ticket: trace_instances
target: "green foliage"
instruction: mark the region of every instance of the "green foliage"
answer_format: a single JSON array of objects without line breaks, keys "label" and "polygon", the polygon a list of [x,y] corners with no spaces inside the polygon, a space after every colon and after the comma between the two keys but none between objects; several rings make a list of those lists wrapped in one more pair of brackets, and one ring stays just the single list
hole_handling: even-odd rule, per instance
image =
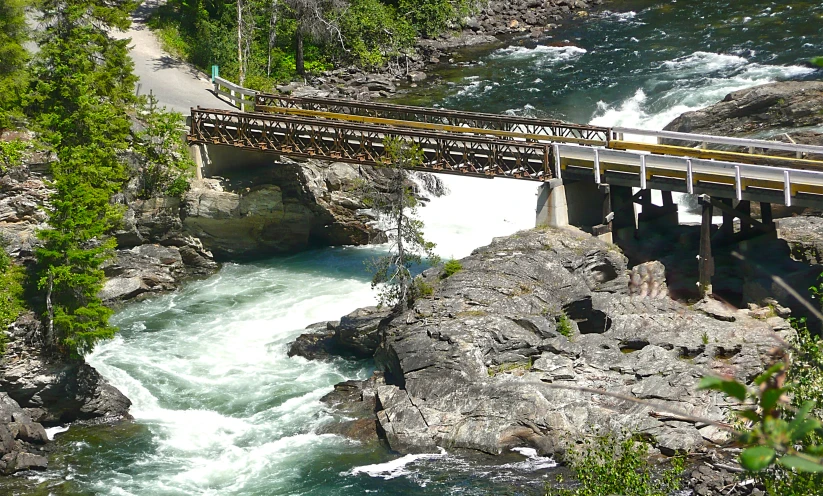
[{"label": "green foliage", "polygon": [[0,353],[5,352],[6,340],[5,329],[16,320],[25,307],[23,299],[23,288],[24,272],[22,268],[12,263],[4,248],[0,245]]},{"label": "green foliage", "polygon": [[531,357],[528,362],[512,362],[500,364],[496,366],[488,367],[487,372],[490,377],[494,377],[499,374],[512,372],[517,371],[527,371],[531,370],[533,363]]},{"label": "green foliage", "polygon": [[823,56],[816,56],[818,57],[813,57],[810,61],[811,63],[820,67],[823,67]]},{"label": "green foliage", "polygon": [[812,413],[816,405],[814,400],[805,400],[799,408],[786,408],[786,399],[791,390],[784,382],[788,366],[787,361],[779,361],[754,380],[757,389],[750,389],[735,379],[704,377],[699,384],[699,388],[719,391],[741,402],[751,400],[750,405],[738,412],[739,416],[752,422],[752,428],[737,433],[739,441],[748,447],[741,452],[739,459],[742,468],[752,472],[759,472],[775,464],[797,472],[823,472],[823,461],[820,457],[823,452],[823,446],[818,441],[822,423]]},{"label": "green foliage", "polygon": [[142,199],[160,195],[179,197],[189,189],[189,178],[194,167],[193,161],[189,158],[186,145],[183,139],[184,128],[181,114],[158,108],[154,97],[150,94],[141,107],[140,114],[145,123],[145,129],[135,137],[134,148],[140,158],[141,167],[139,193]]},{"label": "green foliage", "polygon": [[561,315],[557,319],[556,326],[557,332],[571,340],[573,336],[573,330],[570,319],[565,313],[561,313]]},{"label": "green foliage", "polygon": [[16,140],[6,141],[0,140],[0,173],[4,173],[9,169],[20,165],[23,158],[26,147],[26,143],[21,140],[17,139]]},{"label": "green foliage", "polygon": [[28,78],[26,65],[29,56],[23,45],[28,37],[28,31],[25,20],[25,8],[28,0],[0,0],[0,135],[6,129],[10,128],[21,116],[20,108]]},{"label": "green foliage", "polygon": [[390,58],[396,56],[413,45],[415,34],[414,28],[404,16],[400,16],[392,5],[386,4],[378,0],[352,0],[350,6],[342,12],[339,21],[340,28],[343,33],[346,46],[357,65],[371,69],[380,67]]},{"label": "green foliage", "polygon": [[91,351],[96,342],[113,336],[115,329],[107,323],[112,311],[101,304],[97,295],[103,286],[104,276],[101,265],[112,253],[114,239],[105,240],[105,235],[121,221],[122,209],[110,203],[111,196],[121,189],[127,177],[120,156],[128,148],[131,123],[126,110],[136,101],[133,91],[136,80],[127,51],[128,40],[115,40],[109,37],[108,30],[114,28],[127,29],[134,4],[127,2],[101,4],[92,0],[43,0],[40,5],[46,26],[34,66],[29,111],[39,124],[44,141],[52,147],[58,159],[52,166],[52,193],[47,209],[49,227],[37,233],[44,243],[36,252],[39,269],[38,286],[46,292],[46,342],[68,357],[78,357]]},{"label": "green foliage", "polygon": [[408,170],[419,166],[423,159],[422,150],[416,145],[412,146],[399,139],[386,138],[384,142],[385,154],[385,167],[389,169],[387,190],[379,191],[371,183],[361,183],[361,191],[365,203],[371,207],[388,227],[386,231],[390,244],[389,255],[372,261],[371,267],[374,271],[371,287],[379,289],[379,304],[398,309],[408,307],[421,289],[412,283],[411,267],[422,264],[424,255],[434,264],[438,263],[433,251],[435,244],[425,240],[423,233],[423,223],[416,216],[418,203],[413,193],[412,186],[408,178]]},{"label": "green foliage", "polygon": [[426,282],[421,278],[417,277],[414,281],[413,290],[413,299],[432,296],[434,293],[434,287],[430,284]]},{"label": "green foliage", "polygon": [[462,270],[463,268],[462,264],[457,260],[452,259],[446,262],[443,267],[443,271],[440,278],[444,279],[447,278]]},{"label": "green foliage", "polygon": [[612,434],[585,440],[582,444],[569,450],[567,458],[571,469],[579,485],[573,489],[557,488],[547,484],[546,496],[607,496],[618,494],[625,496],[665,496],[680,488],[680,475],[684,469],[683,458],[675,457],[671,459],[671,468],[664,470],[655,478],[653,468],[648,459],[648,444],[629,438],[621,440]]},{"label": "green foliage", "polygon": [[398,0],[398,10],[408,18],[416,29],[424,36],[431,37],[439,34],[448,29],[458,27],[460,17],[467,15],[472,10],[473,4],[468,0]]}]

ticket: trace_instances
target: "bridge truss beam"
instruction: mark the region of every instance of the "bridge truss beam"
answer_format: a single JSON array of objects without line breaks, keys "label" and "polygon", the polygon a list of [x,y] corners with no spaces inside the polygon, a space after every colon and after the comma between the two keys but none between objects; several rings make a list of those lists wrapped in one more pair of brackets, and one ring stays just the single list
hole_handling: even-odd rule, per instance
[{"label": "bridge truss beam", "polygon": [[418,169],[431,172],[463,174],[487,177],[504,177],[540,181],[551,180],[551,166],[554,162],[552,149],[549,145],[418,130],[258,113],[245,113],[196,108],[191,110],[191,128],[187,139],[190,144],[225,145],[249,148],[296,157],[312,158],[380,166],[388,163],[383,142],[387,138],[396,138],[420,147],[424,155],[424,164]]}]

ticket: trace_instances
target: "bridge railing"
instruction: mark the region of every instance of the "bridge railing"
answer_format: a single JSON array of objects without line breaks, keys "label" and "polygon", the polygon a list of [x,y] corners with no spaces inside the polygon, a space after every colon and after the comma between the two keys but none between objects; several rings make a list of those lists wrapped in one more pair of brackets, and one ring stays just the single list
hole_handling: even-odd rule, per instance
[{"label": "bridge railing", "polygon": [[625,141],[626,136],[639,136],[656,138],[657,143],[665,145],[677,145],[707,150],[713,146],[732,147],[745,153],[754,154],[762,151],[766,154],[771,151],[793,152],[796,158],[801,159],[807,157],[823,161],[823,147],[817,146],[758,139],[728,137],[668,131],[653,131],[619,127],[611,128],[610,141]]},{"label": "bridge railing", "polygon": [[387,138],[398,138],[421,148],[425,160],[420,169],[432,172],[464,174],[491,177],[504,177],[545,181],[551,178],[551,149],[548,145],[400,128],[391,128],[371,125],[259,113],[241,113],[198,108],[192,109],[189,142],[195,143],[249,147],[264,151],[286,154],[293,157],[320,158],[335,161],[370,164],[379,166],[388,163],[383,141]]},{"label": "bridge railing", "polygon": [[255,98],[258,93],[257,91],[248,89],[235,84],[230,81],[217,76],[213,76],[214,93],[220,98],[226,100],[233,105],[242,111],[250,111],[254,110],[255,104]]},{"label": "bridge railing", "polygon": [[429,108],[383,103],[324,98],[294,97],[273,94],[259,93],[255,98],[255,110],[262,112],[284,112],[280,109],[296,109],[364,117],[363,122],[368,123],[369,118],[394,120],[399,125],[412,122],[465,127],[478,129],[586,140],[603,144],[609,139],[609,128],[565,123],[561,121],[494,114]]},{"label": "bridge railing", "polygon": [[803,204],[807,205],[823,203],[823,171],[806,170],[789,167],[782,167],[650,154],[619,150],[603,149],[556,143],[553,147],[553,175],[561,179],[565,171],[577,169],[593,175],[596,183],[607,182],[603,177],[608,173],[613,173],[608,182],[612,182],[615,177],[631,178],[632,185],[646,190],[650,180],[667,182],[665,189],[693,194],[723,188],[730,189],[734,198],[742,200],[753,194],[772,197],[771,203],[780,203],[790,206],[801,200],[807,200]]}]

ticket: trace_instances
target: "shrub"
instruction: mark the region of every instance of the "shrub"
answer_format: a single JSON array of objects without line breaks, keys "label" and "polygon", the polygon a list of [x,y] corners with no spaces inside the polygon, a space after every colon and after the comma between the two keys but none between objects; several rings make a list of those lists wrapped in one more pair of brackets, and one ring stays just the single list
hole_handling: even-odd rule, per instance
[{"label": "shrub", "polygon": [[23,300],[23,284],[24,272],[22,268],[13,264],[2,246],[0,246],[0,353],[5,352],[6,340],[5,329],[16,320],[25,307]]},{"label": "shrub", "polygon": [[443,268],[443,272],[441,275],[441,279],[447,278],[453,275],[463,269],[462,264],[457,260],[449,260],[444,264]]},{"label": "shrub", "polygon": [[556,328],[557,332],[571,340],[573,336],[573,330],[570,319],[565,313],[561,313],[560,317],[557,317]]},{"label": "shrub", "polygon": [[653,476],[656,471],[648,459],[648,444],[629,438],[621,440],[612,434],[586,439],[582,444],[569,450],[567,458],[570,468],[577,482],[577,486],[571,489],[555,487],[547,483],[546,496],[607,496],[615,494],[626,496],[664,496],[680,488],[680,475],[684,469],[684,459],[677,457],[671,459],[671,468],[663,470],[657,477]]}]

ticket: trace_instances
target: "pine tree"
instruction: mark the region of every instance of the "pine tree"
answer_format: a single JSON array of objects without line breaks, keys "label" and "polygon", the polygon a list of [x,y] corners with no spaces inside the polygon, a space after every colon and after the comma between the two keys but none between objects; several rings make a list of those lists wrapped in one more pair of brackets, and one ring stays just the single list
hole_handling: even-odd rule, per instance
[{"label": "pine tree", "polygon": [[91,351],[96,342],[113,336],[115,330],[107,321],[112,312],[102,304],[97,295],[105,282],[101,265],[112,252],[114,241],[104,236],[121,220],[122,210],[110,202],[111,196],[122,188],[127,176],[120,157],[129,145],[130,121],[126,109],[136,101],[133,91],[136,80],[127,51],[128,40],[113,40],[108,34],[107,29],[128,27],[132,2],[63,1],[45,0],[41,5],[45,30],[34,67],[29,112],[40,125],[44,141],[53,147],[58,160],[52,165],[52,195],[47,209],[50,227],[38,233],[44,243],[37,253],[40,270],[39,286],[46,292],[47,343],[65,355],[76,358]]},{"label": "pine tree", "polygon": [[426,292],[424,287],[414,284],[411,270],[413,266],[422,264],[424,256],[433,264],[439,263],[433,252],[435,244],[425,240],[423,232],[423,222],[416,217],[418,202],[409,179],[409,170],[421,166],[423,159],[423,152],[419,147],[400,140],[387,138],[384,142],[388,183],[388,188],[384,191],[379,191],[372,185],[364,184],[364,202],[378,214],[385,226],[390,245],[389,254],[372,262],[374,273],[371,287],[379,289],[379,303],[397,310],[403,310],[411,304],[415,298]]},{"label": "pine tree", "polygon": [[26,82],[26,65],[28,58],[28,54],[23,45],[27,38],[28,34],[26,25],[24,8],[26,4],[25,0],[0,0],[0,134],[12,125],[14,120],[20,113],[20,105]]}]

